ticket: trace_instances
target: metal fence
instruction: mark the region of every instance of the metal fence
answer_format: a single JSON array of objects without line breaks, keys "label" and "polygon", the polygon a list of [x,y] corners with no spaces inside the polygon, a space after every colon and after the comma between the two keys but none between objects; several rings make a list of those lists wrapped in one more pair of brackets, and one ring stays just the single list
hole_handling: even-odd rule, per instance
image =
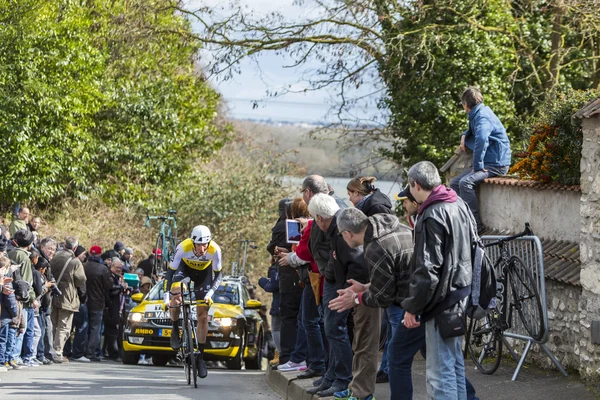
[{"label": "metal fence", "polygon": [[[511,328],[504,332],[504,344],[511,355],[518,363],[512,378],[513,381],[517,379],[519,373],[525,359],[534,343],[538,344],[542,350],[565,376],[568,375],[560,363],[556,358],[547,348],[545,344],[549,337],[549,333],[546,298],[546,293],[544,269],[544,260],[542,244],[537,236],[525,236],[505,243],[505,248],[510,255],[518,256],[530,270],[536,282],[538,292],[540,295],[542,306],[541,322],[544,332],[543,337],[538,341],[531,338],[525,329],[518,315],[513,314]],[[525,346],[522,354],[520,358],[505,337],[525,342]],[[493,246],[485,249],[494,265],[501,255],[501,249],[497,246]],[[482,236],[483,243],[490,243],[505,238],[505,236]],[[505,288],[504,296],[510,296],[508,292],[509,288]]]}]

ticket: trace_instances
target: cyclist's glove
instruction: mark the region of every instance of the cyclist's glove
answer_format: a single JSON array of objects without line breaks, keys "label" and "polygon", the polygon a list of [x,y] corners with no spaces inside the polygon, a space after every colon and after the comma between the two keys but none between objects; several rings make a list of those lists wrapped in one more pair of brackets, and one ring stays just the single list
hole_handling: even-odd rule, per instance
[{"label": "cyclist's glove", "polygon": [[214,290],[212,289],[210,289],[206,294],[204,298],[205,303],[210,307],[212,305],[213,301],[212,302],[212,297],[214,294]]}]

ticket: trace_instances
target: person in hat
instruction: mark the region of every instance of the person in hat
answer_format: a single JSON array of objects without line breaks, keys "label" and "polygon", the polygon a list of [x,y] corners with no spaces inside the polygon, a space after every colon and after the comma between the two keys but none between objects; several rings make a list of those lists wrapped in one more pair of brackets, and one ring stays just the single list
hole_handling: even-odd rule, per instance
[{"label": "person in hat", "polygon": [[20,272],[22,280],[26,282],[29,286],[29,291],[28,300],[23,303],[23,314],[25,317],[27,326],[23,340],[23,360],[25,365],[30,366],[40,366],[34,359],[33,338],[34,340],[34,309],[35,293],[33,287],[33,266],[29,256],[29,251],[33,242],[34,238],[33,234],[27,229],[22,229],[15,232],[13,239],[17,247],[12,250],[8,253],[9,258],[16,264],[21,264]]},{"label": "person in hat", "polygon": [[109,291],[112,286],[112,282],[109,270],[100,256],[103,252],[100,246],[95,245],[90,247],[88,260],[83,265],[86,278],[88,317],[88,345],[86,351],[85,357],[92,361],[99,361],[102,359],[96,356],[96,350],[100,344],[101,336],[101,328],[104,309],[110,304]]},{"label": "person in hat", "polygon": [[403,201],[404,208],[408,215],[407,217],[410,227],[414,229],[416,223],[416,219],[418,212],[419,205],[413,196],[410,191],[410,186],[406,185],[404,189],[399,193],[394,196],[397,201]]},{"label": "person in hat", "polygon": [[132,269],[132,263],[131,259],[133,254],[133,249],[128,247],[126,247],[121,257],[123,264],[122,268],[124,273],[130,273]]},{"label": "person in hat", "polygon": [[152,252],[148,258],[141,261],[141,262],[136,266],[144,271],[144,276],[152,278],[153,270],[156,261],[159,265],[162,261],[162,252],[160,248],[154,248]]},{"label": "person in hat", "polygon": [[126,247],[124,243],[120,241],[117,241],[114,245],[113,249],[114,249],[115,252],[117,252],[119,257],[123,255],[125,253]]}]

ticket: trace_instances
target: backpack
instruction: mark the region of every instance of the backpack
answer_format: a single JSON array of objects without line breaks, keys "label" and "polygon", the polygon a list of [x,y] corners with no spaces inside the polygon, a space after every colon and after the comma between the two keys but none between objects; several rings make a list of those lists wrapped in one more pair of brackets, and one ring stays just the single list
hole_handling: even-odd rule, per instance
[{"label": "backpack", "polygon": [[485,250],[484,244],[479,236],[475,227],[474,217],[469,209],[469,214],[471,223],[472,243],[472,275],[471,292],[468,299],[466,310],[467,315],[473,319],[481,319],[487,314],[488,310],[496,307],[497,297],[497,279],[493,264]]}]

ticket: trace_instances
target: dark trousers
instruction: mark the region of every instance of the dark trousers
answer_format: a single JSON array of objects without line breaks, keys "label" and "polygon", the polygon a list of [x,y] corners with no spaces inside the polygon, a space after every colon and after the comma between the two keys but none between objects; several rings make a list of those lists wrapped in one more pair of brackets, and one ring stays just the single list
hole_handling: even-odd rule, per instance
[{"label": "dark trousers", "polygon": [[300,301],[301,299],[300,307],[297,318],[296,343],[290,359],[293,363],[300,363],[307,360],[308,346],[306,333],[302,317],[303,311],[302,298],[301,294]]},{"label": "dark trousers", "polygon": [[306,285],[303,292],[302,299],[302,319],[308,346],[307,366],[311,369],[318,372],[325,370],[325,348],[321,331],[323,323],[313,290],[310,285]]},{"label": "dark trousers", "polygon": [[289,293],[281,293],[280,304],[280,312],[281,324],[280,337],[281,345],[280,364],[283,364],[289,361],[296,345],[298,318],[301,301],[301,294]]},{"label": "dark trousers", "polygon": [[102,320],[103,316],[103,310],[88,310],[88,344],[86,352],[86,357],[96,357],[97,350],[99,346],[101,339]]},{"label": "dark trousers", "polygon": [[333,386],[342,390],[346,389],[352,378],[352,362],[353,354],[348,334],[347,321],[350,310],[339,313],[328,308],[329,302],[338,296],[337,290],[342,288],[342,285],[330,284],[326,282],[324,284],[323,305],[325,316],[325,332],[329,345],[329,366],[326,378],[333,381]]},{"label": "dark trousers", "polygon": [[75,332],[73,343],[72,358],[79,358],[85,356],[88,342],[88,310],[86,304],[81,304],[78,312],[74,314],[73,325]]},{"label": "dark trousers", "polygon": [[[412,369],[413,359],[417,352],[421,351],[422,355],[426,358],[425,323],[422,322],[419,327],[412,329],[407,329],[402,323],[398,325],[394,331],[392,339],[388,344],[388,352],[387,357],[389,361],[388,371],[391,393],[391,400],[413,400]],[[478,400],[475,389],[467,378],[466,380],[467,400]],[[402,310],[402,320],[404,315],[404,310]]]},{"label": "dark trousers", "polygon": [[40,311],[39,315],[36,317],[41,331],[41,336],[38,342],[37,349],[33,349],[35,350],[37,360],[44,360],[45,343],[46,331],[46,312]]},{"label": "dark trousers", "polygon": [[119,328],[119,324],[113,324],[105,323],[105,328],[104,332],[105,336],[105,344],[108,357],[113,360],[119,358],[119,348],[118,344]]}]

